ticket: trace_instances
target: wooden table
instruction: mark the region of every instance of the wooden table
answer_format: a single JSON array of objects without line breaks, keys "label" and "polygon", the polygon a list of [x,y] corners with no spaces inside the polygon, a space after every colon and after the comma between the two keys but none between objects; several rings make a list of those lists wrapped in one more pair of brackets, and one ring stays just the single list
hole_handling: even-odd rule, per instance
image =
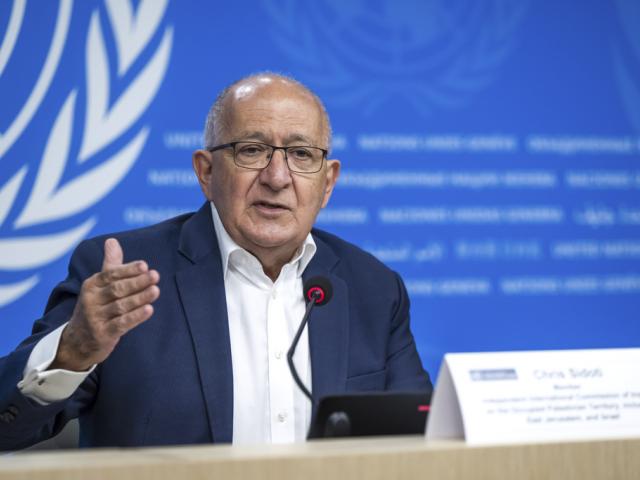
[{"label": "wooden table", "polygon": [[245,479],[301,480],[402,479],[486,479],[497,480],[558,479],[567,480],[640,479],[640,438],[627,439],[504,445],[473,447],[458,441],[427,443],[423,436],[314,441],[303,444],[242,447],[222,446],[193,446],[162,448],[109,449],[17,453],[0,456],[0,480],[72,480],[76,479],[109,480],[220,479],[226,480]]}]

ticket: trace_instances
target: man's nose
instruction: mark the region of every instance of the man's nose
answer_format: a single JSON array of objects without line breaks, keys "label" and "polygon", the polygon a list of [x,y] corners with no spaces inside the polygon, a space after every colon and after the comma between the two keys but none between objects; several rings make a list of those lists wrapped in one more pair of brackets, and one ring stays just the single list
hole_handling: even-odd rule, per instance
[{"label": "man's nose", "polygon": [[277,148],[272,154],[271,160],[267,167],[262,170],[260,176],[261,182],[268,185],[272,188],[278,190],[284,188],[291,183],[291,173],[289,169],[285,155],[285,151]]}]

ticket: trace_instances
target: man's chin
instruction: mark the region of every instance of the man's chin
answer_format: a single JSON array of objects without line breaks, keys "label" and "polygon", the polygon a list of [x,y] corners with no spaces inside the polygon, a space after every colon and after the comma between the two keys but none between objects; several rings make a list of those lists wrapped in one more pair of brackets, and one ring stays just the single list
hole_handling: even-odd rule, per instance
[{"label": "man's chin", "polygon": [[251,243],[257,247],[264,250],[270,250],[268,249],[276,250],[285,249],[289,246],[291,248],[297,248],[297,245],[294,246],[294,241],[290,238],[279,238],[259,236],[260,237],[256,237],[250,238]]},{"label": "man's chin", "polygon": [[271,226],[266,228],[262,228],[258,225],[248,231],[243,232],[244,239],[250,244],[258,248],[265,250],[273,249],[274,250],[286,249],[288,245],[291,248],[297,248],[296,241],[296,235],[292,232],[288,232],[286,228],[280,227],[275,227]]},{"label": "man's chin", "polygon": [[292,253],[302,244],[307,233],[301,234],[301,227],[296,221],[289,218],[282,222],[266,221],[254,217],[247,222],[239,225],[239,233],[242,238],[247,244],[245,247],[249,250],[258,249],[264,251],[272,250],[280,255],[290,249]]}]

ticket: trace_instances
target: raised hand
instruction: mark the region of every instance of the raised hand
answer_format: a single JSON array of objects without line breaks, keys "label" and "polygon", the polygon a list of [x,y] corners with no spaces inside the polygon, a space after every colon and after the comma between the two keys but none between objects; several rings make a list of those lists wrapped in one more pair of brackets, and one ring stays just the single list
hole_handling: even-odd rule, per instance
[{"label": "raised hand", "polygon": [[70,320],[62,334],[56,358],[48,369],[59,368],[76,371],[83,371],[105,360],[111,353],[123,335],[151,317],[153,313],[152,303],[159,297],[160,291],[157,285],[159,281],[159,272],[150,269],[145,261],[136,261],[124,264],[122,248],[116,239],[108,238],[104,245],[104,259],[101,272],[95,274],[83,282],[77,303]]}]

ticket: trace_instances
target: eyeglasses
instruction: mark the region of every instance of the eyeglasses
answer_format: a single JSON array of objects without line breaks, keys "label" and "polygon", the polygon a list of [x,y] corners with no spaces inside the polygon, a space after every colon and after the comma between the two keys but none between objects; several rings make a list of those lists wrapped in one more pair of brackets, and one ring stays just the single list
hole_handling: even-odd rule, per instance
[{"label": "eyeglasses", "polygon": [[317,147],[299,145],[297,146],[280,147],[258,142],[232,142],[207,148],[208,152],[213,152],[223,149],[232,148],[234,155],[234,162],[237,166],[248,169],[261,170],[268,166],[273,156],[274,150],[283,150],[286,161],[290,171],[298,173],[316,173],[320,171],[328,151]]}]

